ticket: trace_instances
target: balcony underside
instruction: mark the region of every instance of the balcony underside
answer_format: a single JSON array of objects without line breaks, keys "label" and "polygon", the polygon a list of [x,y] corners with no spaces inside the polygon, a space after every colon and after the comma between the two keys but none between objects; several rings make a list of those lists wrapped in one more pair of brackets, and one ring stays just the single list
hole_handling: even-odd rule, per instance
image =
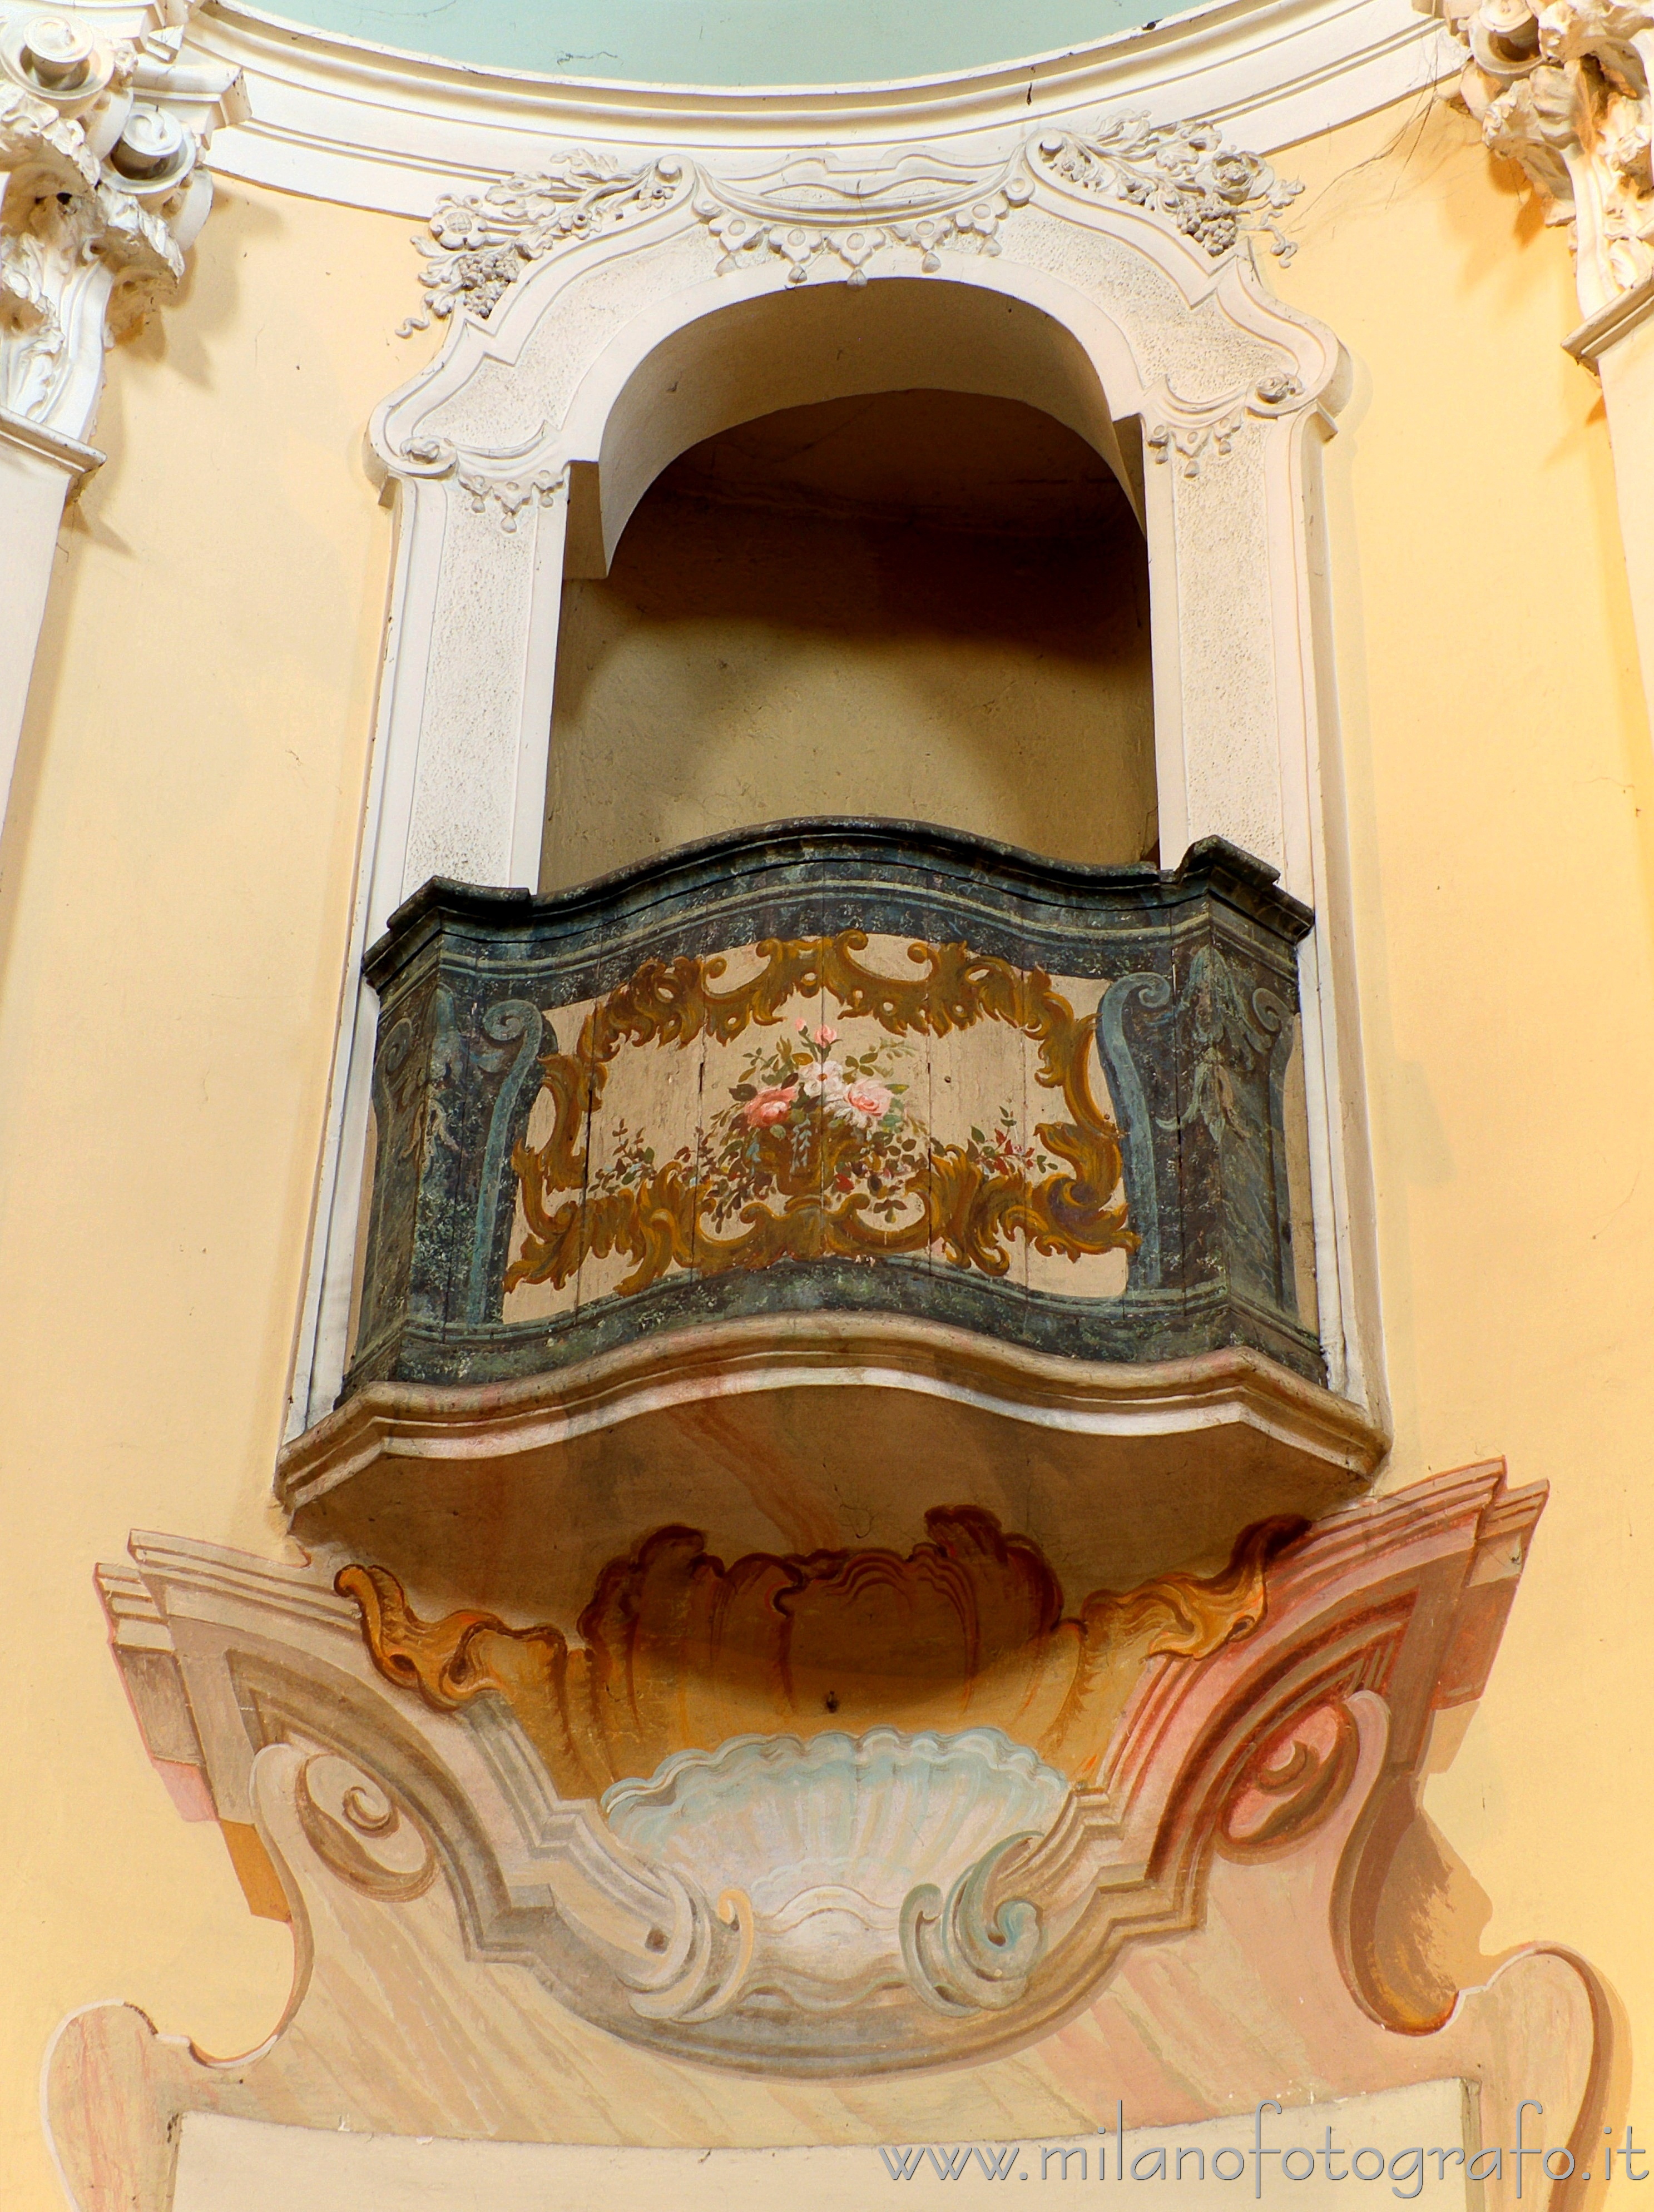
[{"label": "balcony underside", "polygon": [[653,1526],[692,1524],[721,1557],[873,1545],[904,1552],[923,1535],[925,1510],[938,1504],[983,1506],[1042,1545],[1066,1589],[1130,1589],[1164,1569],[1225,1558],[1239,1528],[1275,1514],[1317,1517],[1364,1488],[1386,1449],[1383,1431],[1350,1403],[1245,1346],[1150,1364],[1094,1362],[1041,1352],[965,1329],[897,1315],[775,1314],[651,1336],[524,1381],[471,1387],[382,1382],[362,1389],[283,1454],[277,1487],[301,1540],[325,1556],[378,1560],[427,1603],[463,1601],[522,1618],[574,1620],[603,1566]]}]

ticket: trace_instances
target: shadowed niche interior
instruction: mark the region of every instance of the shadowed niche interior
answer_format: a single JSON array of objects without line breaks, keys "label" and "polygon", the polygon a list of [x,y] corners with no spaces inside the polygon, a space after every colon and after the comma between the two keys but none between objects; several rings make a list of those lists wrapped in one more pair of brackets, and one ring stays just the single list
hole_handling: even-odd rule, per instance
[{"label": "shadowed niche interior", "polygon": [[705,835],[790,816],[837,813],[930,820],[1073,860],[1111,863],[1158,857],[1146,550],[1130,504],[1104,459],[1073,431],[1022,402],[918,389],[823,403],[770,414],[701,442],[662,472],[629,521],[607,577],[566,583],[557,664],[542,888],[554,890]]}]

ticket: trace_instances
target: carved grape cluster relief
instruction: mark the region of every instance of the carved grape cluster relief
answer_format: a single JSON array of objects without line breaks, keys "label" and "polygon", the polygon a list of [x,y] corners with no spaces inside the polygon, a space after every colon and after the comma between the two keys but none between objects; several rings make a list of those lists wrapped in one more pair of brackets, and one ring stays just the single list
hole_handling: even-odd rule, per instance
[{"label": "carved grape cluster relief", "polygon": [[1031,143],[1031,158],[1061,179],[1099,196],[1118,198],[1160,216],[1217,259],[1251,233],[1268,237],[1272,255],[1288,262],[1297,248],[1271,218],[1286,210],[1304,188],[1299,181],[1280,179],[1269,164],[1251,152],[1225,147],[1219,128],[1210,123],[1154,124],[1142,113],[1127,113],[1101,123],[1092,134],[1049,131]]}]

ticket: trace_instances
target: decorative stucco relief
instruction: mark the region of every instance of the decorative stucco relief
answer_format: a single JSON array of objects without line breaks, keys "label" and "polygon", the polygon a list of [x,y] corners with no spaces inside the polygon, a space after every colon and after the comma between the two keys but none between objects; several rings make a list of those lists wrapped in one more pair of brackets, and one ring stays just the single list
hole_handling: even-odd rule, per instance
[{"label": "decorative stucco relief", "polygon": [[1654,273],[1654,179],[1650,167],[1651,112],[1650,64],[1654,57],[1654,13],[1621,0],[1419,0],[1426,12],[1438,13],[1469,50],[1459,87],[1492,152],[1518,162],[1540,195],[1547,223],[1568,226],[1574,248],[1580,307],[1589,319]]},{"label": "decorative stucco relief", "polygon": [[1039,174],[1151,211],[1218,259],[1250,235],[1268,238],[1271,252],[1286,260],[1295,249],[1272,219],[1302,190],[1251,153],[1224,147],[1218,127],[1202,123],[1154,125],[1140,114],[1103,119],[1088,133],[1055,130],[1031,135],[1011,158],[990,171],[969,168],[924,150],[892,155],[877,167],[828,155],[799,155],[751,179],[715,175],[684,157],[662,154],[629,167],[581,150],[491,185],[483,194],[444,198],[417,243],[426,254],[424,313],[401,325],[404,334],[460,311],[483,319],[528,269],[562,248],[616,230],[675,201],[686,200],[721,251],[717,272],[727,275],[776,258],[792,284],[806,281],[818,264],[859,286],[876,253],[902,248],[927,275],[940,270],[943,252],[999,252],[1000,224],[1031,201]]},{"label": "decorative stucco relief", "polygon": [[172,295],[211,203],[211,185],[201,162],[204,146],[234,82],[234,71],[179,63],[184,27],[155,8],[40,10],[0,7],[0,409],[68,438],[84,438],[97,409],[105,347]]}]

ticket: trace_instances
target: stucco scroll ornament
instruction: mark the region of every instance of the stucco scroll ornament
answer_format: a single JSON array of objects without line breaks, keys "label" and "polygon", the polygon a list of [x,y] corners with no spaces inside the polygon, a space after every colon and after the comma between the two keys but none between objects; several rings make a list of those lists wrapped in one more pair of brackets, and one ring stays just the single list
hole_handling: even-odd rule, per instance
[{"label": "stucco scroll ornament", "polygon": [[1458,88],[1492,152],[1518,162],[1541,197],[1547,223],[1570,227],[1581,309],[1589,319],[1654,273],[1654,174],[1650,173],[1651,62],[1654,62],[1654,13],[1621,0],[1554,0],[1535,8],[1524,0],[1435,0],[1425,11],[1438,13],[1469,52]]},{"label": "stucco scroll ornament", "polygon": [[785,264],[788,283],[802,283],[817,263],[836,264],[853,287],[867,283],[867,264],[880,251],[896,247],[917,256],[921,273],[936,273],[944,251],[999,254],[1000,223],[1033,198],[1034,186],[1019,154],[993,173],[971,172],[930,154],[914,154],[879,170],[855,171],[828,156],[796,157],[758,179],[739,181],[703,178],[693,207],[724,251],[717,270],[723,275],[777,258]]},{"label": "stucco scroll ornament", "polygon": [[1219,126],[1207,122],[1155,124],[1145,114],[1131,112],[1100,121],[1091,134],[1049,131],[1027,143],[1030,161],[1089,192],[1122,199],[1162,216],[1216,258],[1231,250],[1247,232],[1268,237],[1271,253],[1286,264],[1297,250],[1273,220],[1304,190],[1300,181],[1279,178],[1268,163],[1252,153],[1225,146]]},{"label": "stucco scroll ornament", "polygon": [[9,8],[0,2],[0,409],[76,440],[89,430],[100,389],[104,349],[173,294],[211,203],[211,185],[201,165],[204,148],[236,80],[234,71],[181,64],[182,26],[145,28],[149,10],[132,10],[132,38],[107,36],[107,12]]},{"label": "stucco scroll ornament", "polygon": [[446,321],[459,310],[484,319],[502,295],[532,265],[563,246],[592,240],[679,198],[690,184],[689,167],[675,156],[656,156],[624,168],[610,157],[577,150],[552,161],[541,172],[517,173],[491,185],[483,194],[444,197],[430,217],[428,234],[416,235],[415,243],[425,255],[423,313],[403,322],[398,336],[429,327],[431,318]]},{"label": "stucco scroll ornament", "polygon": [[1297,376],[1281,371],[1262,378],[1244,402],[1201,410],[1179,401],[1168,392],[1168,402],[1177,412],[1153,418],[1146,437],[1146,447],[1157,464],[1174,466],[1185,478],[1200,478],[1207,459],[1226,459],[1251,419],[1269,419],[1293,410],[1304,398],[1303,384]]},{"label": "stucco scroll ornament", "polygon": [[532,438],[508,447],[489,449],[459,449],[444,437],[425,436],[409,441],[398,456],[408,475],[429,478],[452,477],[467,495],[472,513],[482,514],[497,507],[501,529],[514,534],[520,514],[536,504],[548,507],[568,492],[568,465],[508,477],[502,470],[543,448],[548,430],[543,422]]},{"label": "stucco scroll ornament", "polygon": [[891,249],[916,256],[921,273],[937,273],[946,252],[998,254],[1001,225],[1031,201],[1042,176],[1134,203],[1191,238],[1217,259],[1252,234],[1264,234],[1283,260],[1294,250],[1273,220],[1301,189],[1251,153],[1225,147],[1218,126],[1206,123],[1153,125],[1140,114],[1100,119],[1091,133],[1037,133],[996,167],[975,170],[921,149],[854,163],[831,155],[794,155],[763,174],[731,179],[669,155],[651,157],[627,168],[581,150],[557,158],[544,172],[514,174],[477,195],[444,198],[416,243],[425,255],[424,313],[404,322],[401,335],[462,312],[484,320],[507,290],[545,257],[638,222],[685,198],[721,250],[719,274],[784,262],[788,283],[802,283],[818,269],[860,285],[874,255]]}]

